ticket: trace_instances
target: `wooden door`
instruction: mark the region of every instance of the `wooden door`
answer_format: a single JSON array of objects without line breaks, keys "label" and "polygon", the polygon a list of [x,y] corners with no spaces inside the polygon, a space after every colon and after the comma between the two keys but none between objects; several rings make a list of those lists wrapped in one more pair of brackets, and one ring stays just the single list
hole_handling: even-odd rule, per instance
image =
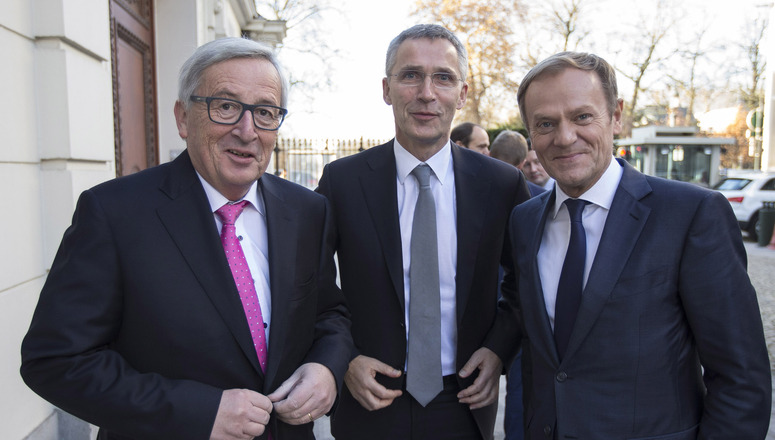
[{"label": "wooden door", "polygon": [[116,174],[121,177],[158,164],[154,47],[153,18],[153,0],[110,0],[113,89]]}]

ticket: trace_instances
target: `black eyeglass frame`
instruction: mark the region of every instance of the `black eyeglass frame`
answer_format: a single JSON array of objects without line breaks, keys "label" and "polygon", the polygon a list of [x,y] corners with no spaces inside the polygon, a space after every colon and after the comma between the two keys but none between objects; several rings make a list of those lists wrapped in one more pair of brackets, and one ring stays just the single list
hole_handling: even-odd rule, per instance
[{"label": "black eyeglass frame", "polygon": [[[260,104],[254,105],[246,104],[234,99],[219,97],[207,97],[194,95],[190,95],[191,102],[205,102],[207,105],[207,111],[209,119],[216,124],[225,125],[236,125],[242,118],[246,112],[250,112],[255,126],[256,128],[267,131],[277,131],[281,126],[288,111],[288,110],[282,107],[266,104]],[[242,111],[239,116],[235,121],[230,123],[217,121],[213,119],[210,109],[210,105],[213,100],[220,100],[233,102],[242,106]],[[267,128],[257,125],[254,110],[258,108],[270,108],[280,110],[280,120],[276,128]]]}]

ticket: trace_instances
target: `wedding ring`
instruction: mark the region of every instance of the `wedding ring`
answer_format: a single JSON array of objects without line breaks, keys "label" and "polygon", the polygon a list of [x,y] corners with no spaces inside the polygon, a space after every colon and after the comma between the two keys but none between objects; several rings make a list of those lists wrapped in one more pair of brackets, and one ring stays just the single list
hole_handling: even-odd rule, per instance
[{"label": "wedding ring", "polygon": [[314,419],[312,415],[310,414],[312,413],[308,413],[308,417],[310,421],[310,422],[314,422]]}]

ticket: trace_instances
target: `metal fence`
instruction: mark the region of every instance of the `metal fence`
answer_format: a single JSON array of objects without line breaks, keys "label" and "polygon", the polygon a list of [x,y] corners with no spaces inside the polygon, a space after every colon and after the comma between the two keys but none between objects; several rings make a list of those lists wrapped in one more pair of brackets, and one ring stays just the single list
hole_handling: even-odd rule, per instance
[{"label": "metal fence", "polygon": [[387,142],[387,140],[369,139],[311,139],[279,138],[274,151],[274,173],[310,189],[316,188],[324,166],[330,162],[339,158],[351,155],[380,144]]}]

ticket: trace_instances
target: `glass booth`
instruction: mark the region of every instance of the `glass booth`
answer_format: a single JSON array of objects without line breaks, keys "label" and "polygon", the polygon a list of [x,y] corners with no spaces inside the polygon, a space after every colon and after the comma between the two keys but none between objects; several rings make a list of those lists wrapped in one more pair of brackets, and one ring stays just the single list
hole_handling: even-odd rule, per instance
[{"label": "glass booth", "polygon": [[732,138],[710,138],[697,136],[698,129],[693,127],[668,127],[650,126],[633,129],[632,138],[615,140],[615,156],[626,160],[637,169],[645,174],[671,179],[695,183],[706,187],[715,185],[720,179],[719,172],[722,145],[733,145],[736,141]]}]

